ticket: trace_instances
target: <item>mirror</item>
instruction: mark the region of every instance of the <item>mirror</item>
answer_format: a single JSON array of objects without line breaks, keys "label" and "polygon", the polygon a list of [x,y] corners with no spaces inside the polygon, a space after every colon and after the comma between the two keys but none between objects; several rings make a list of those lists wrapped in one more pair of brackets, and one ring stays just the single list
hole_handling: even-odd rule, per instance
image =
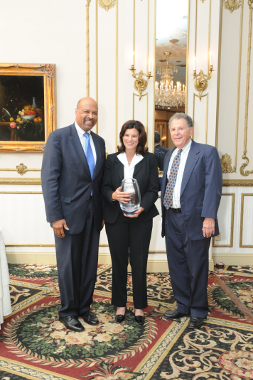
[{"label": "mirror", "polygon": [[186,64],[187,38],[188,12],[188,0],[157,0],[156,21],[156,78],[155,89],[155,131],[159,132],[161,137],[160,145],[170,149],[174,147],[168,129],[168,122],[171,116],[177,112],[185,112]]}]

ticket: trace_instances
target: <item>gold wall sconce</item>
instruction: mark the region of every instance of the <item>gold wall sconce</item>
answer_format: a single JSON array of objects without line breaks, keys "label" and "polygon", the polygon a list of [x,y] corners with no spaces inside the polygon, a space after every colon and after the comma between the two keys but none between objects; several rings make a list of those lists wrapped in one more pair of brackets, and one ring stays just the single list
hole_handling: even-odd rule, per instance
[{"label": "gold wall sconce", "polygon": [[[146,75],[141,69],[139,73],[135,73],[136,70],[134,66],[134,60],[133,58],[131,68],[128,70],[132,71],[132,75],[134,79],[135,77],[134,85],[133,85],[135,90],[139,93],[139,100],[141,99],[143,95],[143,91],[145,91],[148,85],[149,79],[152,77],[151,72],[151,61],[149,58],[148,72]],[[143,78],[143,74],[146,78],[146,79]],[[134,57],[134,52],[133,55]]]},{"label": "gold wall sconce", "polygon": [[196,57],[194,57],[193,68],[193,77],[195,78],[194,85],[195,89],[199,92],[198,95],[199,98],[201,102],[201,99],[202,93],[207,89],[208,85],[208,80],[210,80],[212,75],[213,67],[212,56],[210,52],[210,61],[209,70],[207,75],[204,74],[203,70],[200,70],[199,74],[196,73]]}]

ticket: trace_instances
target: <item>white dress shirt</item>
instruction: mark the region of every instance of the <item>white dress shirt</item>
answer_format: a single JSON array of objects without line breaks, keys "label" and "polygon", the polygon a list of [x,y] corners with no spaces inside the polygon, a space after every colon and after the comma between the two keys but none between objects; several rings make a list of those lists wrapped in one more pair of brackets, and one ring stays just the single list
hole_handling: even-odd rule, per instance
[{"label": "white dress shirt", "polygon": [[132,160],[130,166],[128,163],[127,157],[125,152],[121,152],[117,157],[124,167],[124,179],[129,178],[133,178],[133,176],[135,165],[139,163],[143,158],[143,156],[139,154],[135,154]]},{"label": "white dress shirt", "polygon": [[[79,127],[75,120],[75,125],[78,135],[79,138],[85,154],[86,156],[85,147],[85,143],[86,137],[84,135],[85,131]],[[91,136],[90,131],[87,132],[90,134],[90,143],[94,159],[95,165],[96,163],[97,157],[94,143],[92,138],[92,134]]]},{"label": "white dress shirt", "polygon": [[[180,197],[182,180],[186,163],[190,149],[192,141],[191,138],[189,142],[182,150],[179,167],[176,181],[173,193],[173,201],[172,208],[181,208]],[[167,178],[169,179],[170,170],[175,156],[176,156],[179,150],[177,147],[173,152],[171,156],[167,173]]]}]

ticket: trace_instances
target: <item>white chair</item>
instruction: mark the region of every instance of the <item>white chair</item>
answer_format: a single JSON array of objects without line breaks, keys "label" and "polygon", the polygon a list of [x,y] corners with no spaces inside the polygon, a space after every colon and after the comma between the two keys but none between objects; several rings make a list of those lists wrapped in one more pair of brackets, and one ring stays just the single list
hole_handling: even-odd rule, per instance
[{"label": "white chair", "polygon": [[12,311],[11,307],[11,303],[9,289],[9,273],[6,254],[3,236],[1,228],[0,229],[0,328],[1,330],[1,325],[4,321],[4,316],[10,315]]}]

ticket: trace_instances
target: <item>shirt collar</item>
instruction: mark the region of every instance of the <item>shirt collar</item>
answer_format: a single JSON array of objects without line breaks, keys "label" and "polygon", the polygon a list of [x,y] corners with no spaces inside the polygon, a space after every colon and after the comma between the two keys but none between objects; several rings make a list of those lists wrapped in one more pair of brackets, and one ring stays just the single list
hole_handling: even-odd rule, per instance
[{"label": "shirt collar", "polygon": [[127,159],[126,154],[127,153],[123,152],[118,155],[117,156],[117,157],[122,164],[126,167],[130,169],[131,169],[138,163],[143,159],[143,156],[139,154],[135,154],[130,165],[129,166]]},{"label": "shirt collar", "polygon": [[[84,135],[84,133],[86,133],[82,128],[81,129],[75,120],[75,127],[78,133],[82,135]],[[90,131],[86,132],[90,134]]]},{"label": "shirt collar", "polygon": [[[190,149],[192,141],[192,140],[191,138],[187,145],[182,148],[182,152],[180,153],[185,153]],[[179,151],[178,147],[177,149],[176,147],[177,151]]]}]

